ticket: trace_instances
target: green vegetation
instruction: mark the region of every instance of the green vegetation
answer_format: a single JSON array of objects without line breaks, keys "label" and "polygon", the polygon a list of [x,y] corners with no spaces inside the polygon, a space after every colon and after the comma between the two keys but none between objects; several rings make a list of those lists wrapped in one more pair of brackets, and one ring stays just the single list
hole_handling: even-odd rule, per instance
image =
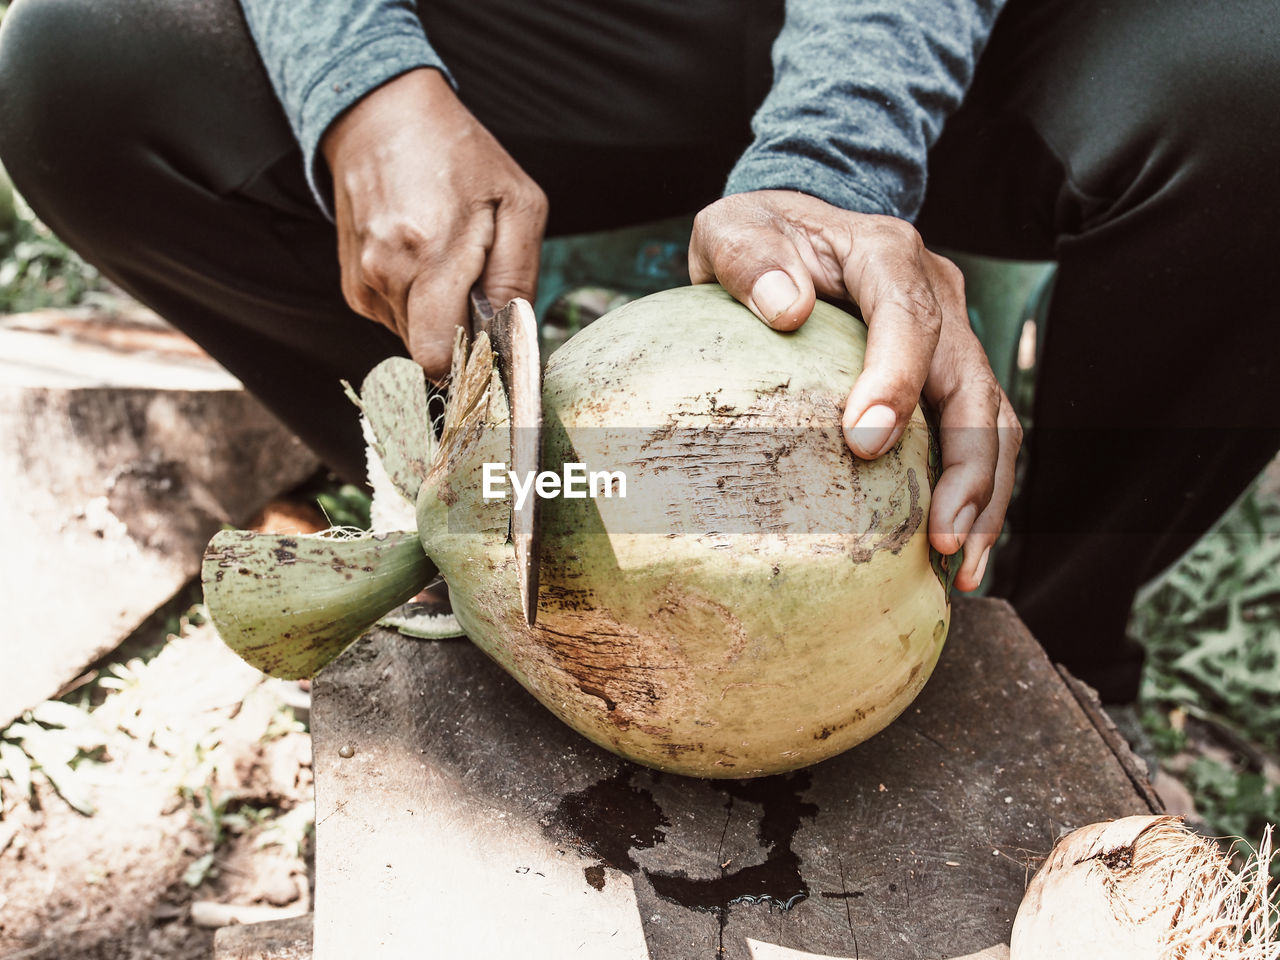
[{"label": "green vegetation", "polygon": [[1280,749],[1280,504],[1262,504],[1255,487],[1173,568],[1146,589],[1134,613],[1132,628],[1149,650],[1150,657],[1143,697],[1149,702],[1179,706],[1203,719],[1223,724],[1269,751]]},{"label": "green vegetation", "polygon": [[1162,765],[1181,779],[1190,790],[1207,833],[1243,837],[1256,847],[1266,823],[1280,823],[1280,502],[1261,495],[1256,484],[1182,560],[1146,589],[1134,609],[1130,630],[1145,646],[1149,654],[1142,694],[1144,723],[1162,757]]},{"label": "green vegetation", "polygon": [[372,529],[371,510],[371,498],[364,490],[351,484],[330,485],[315,494],[315,500],[330,525],[336,527],[347,527],[363,530]]},{"label": "green vegetation", "polygon": [[106,291],[107,286],[96,270],[56,238],[49,229],[36,218],[27,204],[16,194],[6,173],[0,166],[0,314],[23,312],[48,307],[65,307],[87,302]]},{"label": "green vegetation", "polygon": [[84,771],[99,760],[108,737],[92,721],[88,712],[64,701],[52,700],[43,703],[0,732],[0,771],[8,781],[0,791],[0,799],[5,793],[16,794],[19,800],[31,800],[35,783],[42,777],[72,808],[87,816],[93,815],[95,808],[91,792],[84,780]]}]

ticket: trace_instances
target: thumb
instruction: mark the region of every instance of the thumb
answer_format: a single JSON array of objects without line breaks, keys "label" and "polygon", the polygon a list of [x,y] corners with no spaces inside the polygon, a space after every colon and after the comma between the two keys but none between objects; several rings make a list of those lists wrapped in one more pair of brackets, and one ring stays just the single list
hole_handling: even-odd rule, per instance
[{"label": "thumb", "polygon": [[756,316],[774,329],[788,331],[799,328],[812,312],[816,297],[810,273],[791,239],[767,223],[755,224],[731,223],[712,213],[713,208],[708,208],[696,219],[690,243],[689,270],[691,281],[697,283],[717,281],[733,296],[748,307]]}]

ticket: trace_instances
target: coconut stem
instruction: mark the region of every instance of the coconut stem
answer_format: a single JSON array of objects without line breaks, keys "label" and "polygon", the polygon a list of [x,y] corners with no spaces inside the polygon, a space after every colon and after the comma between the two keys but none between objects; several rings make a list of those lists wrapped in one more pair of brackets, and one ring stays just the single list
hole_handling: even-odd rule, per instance
[{"label": "coconut stem", "polygon": [[340,536],[338,531],[312,536],[285,536],[231,530],[216,534],[205,554],[202,570],[206,606],[222,640],[247,662],[270,675],[293,680],[314,675],[385,614],[418,594],[437,573],[413,532]]}]

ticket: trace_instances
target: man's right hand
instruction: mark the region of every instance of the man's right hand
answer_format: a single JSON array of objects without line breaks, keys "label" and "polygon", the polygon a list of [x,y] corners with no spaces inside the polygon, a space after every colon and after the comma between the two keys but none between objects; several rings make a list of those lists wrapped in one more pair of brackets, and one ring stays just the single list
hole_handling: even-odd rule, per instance
[{"label": "man's right hand", "polygon": [[458,99],[441,73],[424,67],[405,73],[371,92],[340,117],[325,134],[320,146],[332,172],[343,294],[353,310],[396,331],[428,376],[438,381],[449,372],[455,327],[468,324],[468,291],[478,279],[491,302],[499,306],[516,296],[533,300],[547,207],[545,195]]}]

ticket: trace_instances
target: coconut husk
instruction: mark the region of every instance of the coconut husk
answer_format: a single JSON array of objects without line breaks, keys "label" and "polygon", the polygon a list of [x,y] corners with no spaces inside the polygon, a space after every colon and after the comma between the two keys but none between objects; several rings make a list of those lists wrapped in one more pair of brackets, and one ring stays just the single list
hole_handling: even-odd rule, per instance
[{"label": "coconut husk", "polygon": [[1139,816],[1086,826],[1062,838],[1030,883],[1014,924],[1011,941],[1011,960],[1052,960],[1085,957],[1102,960],[1279,960],[1275,896],[1270,886],[1271,830],[1268,826],[1258,850],[1248,854],[1241,869],[1232,868],[1233,847],[1224,853],[1218,842],[1200,836],[1188,829],[1179,817]]}]

